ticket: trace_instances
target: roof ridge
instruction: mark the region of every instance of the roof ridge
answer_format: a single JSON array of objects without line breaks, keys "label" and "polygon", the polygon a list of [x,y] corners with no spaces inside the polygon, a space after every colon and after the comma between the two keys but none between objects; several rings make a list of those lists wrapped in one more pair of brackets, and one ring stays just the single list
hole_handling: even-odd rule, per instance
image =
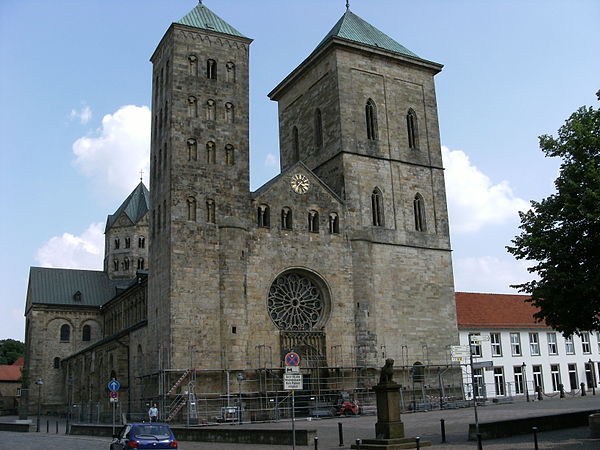
[{"label": "roof ridge", "polygon": [[176,23],[214,32],[245,38],[248,38],[200,2],[189,12],[179,20],[174,23]]}]

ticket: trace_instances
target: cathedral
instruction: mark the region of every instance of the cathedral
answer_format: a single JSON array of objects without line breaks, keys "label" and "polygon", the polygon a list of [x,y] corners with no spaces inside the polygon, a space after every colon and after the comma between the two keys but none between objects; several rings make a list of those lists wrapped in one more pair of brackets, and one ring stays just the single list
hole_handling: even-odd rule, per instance
[{"label": "cathedral", "polygon": [[256,399],[282,394],[282,357],[291,350],[299,353],[306,393],[367,392],[385,359],[394,358],[398,372],[417,365],[442,367],[449,364],[449,345],[458,343],[450,240],[434,81],[443,66],[421,58],[348,9],[309,56],[267,95],[278,104],[281,173],[252,193],[249,181],[249,48],[252,41],[201,3],[181,19],[171,24],[150,59],[153,64],[150,191],[141,182],[106,223],[104,271],[31,268],[26,305],[26,363],[30,381],[43,379],[42,408],[62,412],[67,404],[109,405],[107,382],[119,380],[119,406],[125,414],[141,413],[149,402],[159,402],[165,419],[174,419],[181,410],[198,417],[189,398],[210,398],[228,405],[231,392],[243,397],[246,409]]}]

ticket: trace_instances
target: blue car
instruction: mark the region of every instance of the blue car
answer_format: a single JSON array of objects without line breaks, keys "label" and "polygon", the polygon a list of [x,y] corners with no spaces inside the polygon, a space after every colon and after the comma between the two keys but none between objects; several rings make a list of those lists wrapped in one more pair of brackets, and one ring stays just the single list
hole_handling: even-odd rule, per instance
[{"label": "blue car", "polygon": [[141,449],[175,449],[179,447],[172,431],[167,424],[157,423],[134,423],[123,426],[117,435],[113,436],[114,439],[110,446],[110,450]]}]

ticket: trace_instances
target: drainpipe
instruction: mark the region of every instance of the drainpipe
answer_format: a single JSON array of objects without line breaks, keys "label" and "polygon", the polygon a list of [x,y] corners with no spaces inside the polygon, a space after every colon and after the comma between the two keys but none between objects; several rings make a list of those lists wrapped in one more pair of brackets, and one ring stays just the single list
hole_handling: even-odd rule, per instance
[{"label": "drainpipe", "polygon": [[131,386],[131,368],[130,353],[130,349],[129,345],[125,344],[119,340],[116,340],[116,342],[126,348],[127,352],[127,373],[128,383],[127,387],[128,391],[128,396],[127,415],[129,421],[131,411],[132,391]]}]

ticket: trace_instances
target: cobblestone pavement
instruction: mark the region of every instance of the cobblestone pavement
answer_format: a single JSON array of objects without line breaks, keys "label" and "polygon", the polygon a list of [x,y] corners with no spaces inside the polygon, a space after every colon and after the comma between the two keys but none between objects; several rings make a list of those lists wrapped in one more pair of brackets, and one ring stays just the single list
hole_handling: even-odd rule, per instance
[{"label": "cobblestone pavement", "polygon": [[[476,443],[467,441],[468,424],[474,422],[473,408],[464,409],[423,412],[412,414],[403,414],[402,419],[404,423],[407,436],[419,436],[425,441],[430,441],[434,444],[432,449],[477,449]],[[296,429],[315,429],[319,440],[318,449],[323,450],[346,449],[359,438],[373,438],[376,417],[372,416],[363,416],[318,420],[302,419],[296,422]],[[531,403],[519,402],[508,404],[491,405],[478,408],[480,422],[555,414],[562,412],[583,410],[600,409],[600,396],[588,396],[563,399],[548,399]],[[16,448],[25,449],[37,449],[41,448],[69,450],[79,448],[107,450],[110,439],[102,438],[56,435],[55,430],[55,419],[50,419],[50,433],[46,435],[46,420],[42,419],[42,433],[14,433],[0,432],[0,449]],[[538,434],[539,449],[600,449],[600,439],[590,439],[587,427],[542,432]],[[289,450],[293,446],[271,446],[193,442],[180,442],[180,450],[227,450],[231,449],[248,450]],[[496,440],[483,441],[483,449],[514,450],[533,449],[533,435],[524,435]],[[283,421],[275,423],[230,425],[237,428],[264,428],[291,429],[291,421]],[[440,428],[441,418],[445,419],[447,443],[441,445]],[[344,434],[344,446],[339,448],[338,423],[342,423]],[[312,449],[312,446],[297,448]]]}]

